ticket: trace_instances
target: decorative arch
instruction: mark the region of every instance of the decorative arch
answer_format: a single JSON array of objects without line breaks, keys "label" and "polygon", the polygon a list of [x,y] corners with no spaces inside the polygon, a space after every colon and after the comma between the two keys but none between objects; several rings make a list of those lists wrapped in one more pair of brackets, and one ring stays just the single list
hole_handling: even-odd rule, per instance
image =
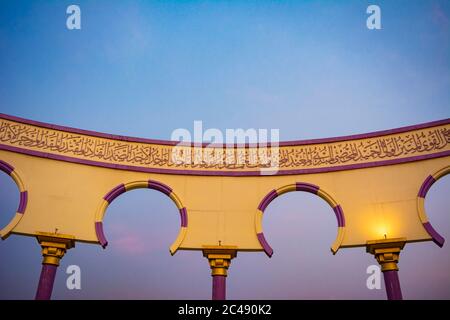
[{"label": "decorative arch", "polygon": [[13,218],[4,228],[0,230],[0,236],[2,240],[5,240],[11,233],[15,226],[19,223],[23,216],[25,212],[27,206],[28,198],[28,193],[22,180],[21,176],[15,168],[7,162],[0,160],[0,170],[4,172],[10,176],[16,184],[19,190],[20,194],[20,198],[18,208]]},{"label": "decorative arch", "polygon": [[435,243],[440,247],[442,247],[445,241],[445,240],[432,226],[428,219],[425,209],[425,198],[428,192],[431,187],[437,180],[450,173],[450,165],[444,168],[427,177],[421,186],[418,193],[417,200],[417,206],[420,219],[424,227],[427,232],[431,237],[434,243]]},{"label": "decorative arch", "polygon": [[174,255],[183,241],[187,231],[188,222],[186,206],[184,207],[178,196],[173,191],[170,187],[163,183],[153,180],[142,180],[140,181],[135,181],[123,184],[120,184],[111,190],[104,196],[101,204],[96,212],[95,221],[95,230],[97,238],[102,247],[105,249],[108,243],[103,231],[103,221],[106,210],[110,203],[121,194],[134,189],[143,188],[156,190],[165,194],[173,201],[179,210],[181,221],[181,228],[175,241],[170,247],[170,253]]},{"label": "decorative arch", "polygon": [[341,206],[326,192],[316,185],[302,182],[299,182],[287,185],[271,191],[266,195],[260,203],[257,210],[255,223],[256,227],[256,232],[258,239],[266,254],[270,257],[273,255],[273,250],[266,240],[263,233],[262,224],[263,214],[269,203],[282,194],[294,191],[302,191],[314,194],[322,198],[332,207],[337,219],[338,229],[337,237],[331,247],[332,254],[336,254],[344,238],[345,232],[345,217]]}]

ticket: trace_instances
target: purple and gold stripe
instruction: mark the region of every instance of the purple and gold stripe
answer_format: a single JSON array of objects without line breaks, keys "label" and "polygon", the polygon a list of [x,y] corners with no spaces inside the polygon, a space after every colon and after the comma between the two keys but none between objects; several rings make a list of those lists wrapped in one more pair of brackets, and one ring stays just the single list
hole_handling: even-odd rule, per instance
[{"label": "purple and gold stripe", "polygon": [[440,248],[441,247],[444,245],[445,240],[432,226],[429,222],[425,222],[427,223],[423,223],[423,225],[428,234],[432,237],[433,242],[437,244]]},{"label": "purple and gold stripe", "polygon": [[257,209],[255,223],[256,233],[258,241],[266,254],[270,257],[273,255],[273,250],[265,238],[262,228],[262,219],[265,210],[270,203],[272,201],[279,196],[287,192],[298,191],[308,192],[317,195],[323,199],[332,207],[337,219],[338,231],[337,237],[331,248],[334,255],[337,252],[344,238],[345,230],[345,216],[342,207],[327,193],[318,186],[310,183],[300,182],[280,187],[269,192],[261,201]]},{"label": "purple and gold stripe", "polygon": [[259,205],[258,208],[260,211],[264,212],[264,211],[270,202],[274,200],[278,195],[276,190],[272,190],[265,196]]},{"label": "purple and gold stripe", "polygon": [[317,186],[313,184],[307,183],[296,183],[296,191],[301,191],[308,192],[313,194],[317,194],[320,188]]},{"label": "purple and gold stripe", "polygon": [[123,193],[126,192],[126,189],[124,184],[120,184],[107,193],[103,198],[106,201],[110,204],[113,200]]},{"label": "purple and gold stripe", "polygon": [[28,200],[28,192],[26,191],[22,191],[20,194],[20,198],[19,205],[17,211],[17,213],[24,214]]},{"label": "purple and gold stripe", "polygon": [[268,256],[271,257],[273,254],[273,250],[269,244],[267,242],[264,236],[263,232],[259,233],[257,235],[258,240],[263,248],[263,249]]},{"label": "purple and gold stripe", "polygon": [[185,207],[184,207],[180,209],[179,209],[181,220],[181,227],[187,227],[187,211]]},{"label": "purple and gold stripe", "polygon": [[424,198],[426,197],[426,195],[431,187],[436,181],[436,179],[431,175],[426,178],[419,191],[419,192],[418,196]]},{"label": "purple and gold stripe", "polygon": [[160,182],[152,180],[149,180],[148,183],[148,187],[149,189],[153,189],[161,192],[167,195],[168,197],[172,193],[172,189],[168,186]]},{"label": "purple and gold stripe", "polygon": [[450,173],[450,166],[448,166],[427,177],[422,184],[419,190],[417,198],[417,206],[420,219],[424,228],[435,244],[436,243],[441,248],[444,244],[445,238],[440,235],[433,227],[429,221],[425,209],[425,198],[428,192],[432,186],[437,180],[446,175]]},{"label": "purple and gold stripe", "polygon": [[28,202],[28,193],[20,177],[21,176],[13,166],[6,162],[0,159],[0,171],[2,171],[9,175],[13,179],[16,184],[18,188],[20,193],[20,197],[17,211],[11,221],[4,228],[0,230],[0,236],[3,240],[7,238],[10,234],[14,228],[19,222],[23,216],[26,210]]},{"label": "purple and gold stripe", "polygon": [[103,223],[101,222],[95,222],[95,229],[97,237],[101,246],[105,249],[108,244],[108,242],[104,234],[103,227]]},{"label": "purple and gold stripe", "polygon": [[345,225],[345,220],[342,209],[340,205],[338,205],[334,207],[333,210],[335,213],[337,219],[338,227],[344,227]]},{"label": "purple and gold stripe", "polygon": [[0,160],[0,170],[4,172],[9,175],[14,171],[14,167],[10,165],[4,161]]},{"label": "purple and gold stripe", "polygon": [[181,223],[181,228],[176,240],[170,247],[170,251],[172,255],[175,253],[186,235],[188,224],[188,218],[187,209],[183,205],[178,197],[168,185],[154,180],[145,180],[141,181],[134,181],[127,183],[121,183],[112,189],[104,196],[102,201],[96,214],[95,225],[95,230],[98,242],[105,249],[108,243],[103,230],[103,219],[107,208],[114,199],[126,192],[134,189],[143,188],[152,189],[161,192],[169,197],[175,204],[179,210]]}]

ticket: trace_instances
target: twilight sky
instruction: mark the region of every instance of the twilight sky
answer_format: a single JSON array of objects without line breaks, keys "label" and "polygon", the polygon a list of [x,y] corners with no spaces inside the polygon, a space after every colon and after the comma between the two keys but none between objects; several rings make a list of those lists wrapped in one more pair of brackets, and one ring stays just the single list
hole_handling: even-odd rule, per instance
[{"label": "twilight sky", "polygon": [[[109,133],[168,140],[173,130],[180,128],[193,130],[193,120],[202,120],[204,128],[280,129],[280,140],[318,138],[368,132],[448,118],[450,114],[450,1],[101,1],[6,1],[0,1],[0,112],[46,122]],[[106,250],[94,245],[79,244],[63,258],[52,296],[57,299],[125,298],[148,299],[210,299],[210,268],[200,252],[179,252],[171,258],[168,249],[179,228],[178,212],[172,202],[163,195],[151,190],[135,190],[116,199],[108,209],[104,229],[110,244]],[[334,213],[324,201],[309,194],[290,193],[274,201],[266,210],[264,222],[265,234],[276,253],[270,260],[264,253],[239,253],[229,271],[227,295],[229,299],[385,299],[385,291],[366,289],[366,268],[377,261],[362,248],[343,249],[334,257],[328,248],[337,234]],[[401,255],[399,266],[404,299],[450,299],[450,251],[447,244],[439,248],[431,242],[407,244]],[[34,238],[12,236],[0,244],[0,299],[33,299],[41,266],[40,247]],[[450,180],[448,176],[436,183],[427,195],[426,208],[433,225],[445,238],[450,239]],[[18,192],[12,180],[0,171],[0,226],[8,222],[17,208]],[[82,273],[82,290],[66,289],[66,267],[73,264],[79,265]],[[81,7],[82,30],[67,30],[66,9],[72,3]],[[368,30],[366,9],[369,4],[380,5],[382,30]]]}]

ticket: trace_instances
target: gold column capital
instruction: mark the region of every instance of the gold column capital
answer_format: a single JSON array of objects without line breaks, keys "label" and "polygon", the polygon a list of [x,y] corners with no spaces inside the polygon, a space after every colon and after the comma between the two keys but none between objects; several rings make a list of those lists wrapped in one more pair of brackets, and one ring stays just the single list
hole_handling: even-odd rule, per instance
[{"label": "gold column capital", "polygon": [[387,239],[367,241],[366,246],[366,252],[373,254],[380,265],[383,272],[388,271],[399,271],[397,264],[399,261],[399,256],[401,251],[404,247],[406,243],[406,238],[394,238],[392,239]]},{"label": "gold column capital", "polygon": [[75,237],[68,235],[53,233],[41,232],[37,232],[37,239],[42,248],[43,264],[48,264],[52,265],[59,266],[59,260],[63,257],[67,250],[75,246]]},{"label": "gold column capital", "polygon": [[211,268],[211,276],[227,276],[227,270],[231,264],[231,260],[237,256],[237,246],[203,246],[203,256],[209,260],[209,264]]}]

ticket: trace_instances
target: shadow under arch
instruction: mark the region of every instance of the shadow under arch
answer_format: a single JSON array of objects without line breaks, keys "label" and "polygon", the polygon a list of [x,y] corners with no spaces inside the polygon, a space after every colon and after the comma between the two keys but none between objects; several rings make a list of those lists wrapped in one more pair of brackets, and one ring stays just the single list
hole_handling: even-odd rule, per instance
[{"label": "shadow under arch", "polygon": [[104,197],[96,213],[95,220],[95,230],[98,241],[103,248],[106,248],[108,242],[104,234],[103,227],[103,221],[107,208],[111,202],[121,194],[134,189],[144,188],[156,190],[168,196],[175,204],[179,210],[181,221],[181,227],[177,237],[169,249],[171,254],[174,255],[183,241],[187,231],[188,221],[186,206],[184,207],[178,196],[173,192],[172,188],[161,182],[153,180],[142,180],[138,181],[134,181],[120,184],[108,192]]},{"label": "shadow under arch", "polygon": [[16,184],[19,190],[20,194],[19,204],[15,214],[11,221],[2,229],[0,231],[0,236],[2,240],[4,240],[9,237],[13,228],[19,223],[23,216],[25,212],[27,206],[28,198],[28,193],[25,188],[25,186],[21,178],[21,176],[15,168],[7,162],[0,160],[0,171],[4,172],[12,178]]},{"label": "shadow under arch", "polygon": [[422,184],[419,190],[417,198],[417,207],[419,215],[420,220],[426,231],[431,237],[434,243],[441,247],[444,245],[445,240],[432,226],[428,219],[425,208],[425,198],[432,185],[438,180],[444,176],[450,173],[450,166],[447,166],[431,175],[426,178]]},{"label": "shadow under arch", "polygon": [[285,193],[296,191],[302,191],[314,194],[322,198],[332,207],[337,219],[338,230],[336,239],[332,245],[331,250],[333,254],[336,254],[340,247],[345,235],[345,217],[341,206],[335,201],[333,197],[316,185],[303,182],[297,182],[297,183],[286,185],[271,191],[263,198],[258,207],[256,215],[255,224],[257,237],[265,253],[270,257],[273,255],[273,250],[266,240],[263,233],[262,224],[263,214],[268,205],[277,197]]}]

